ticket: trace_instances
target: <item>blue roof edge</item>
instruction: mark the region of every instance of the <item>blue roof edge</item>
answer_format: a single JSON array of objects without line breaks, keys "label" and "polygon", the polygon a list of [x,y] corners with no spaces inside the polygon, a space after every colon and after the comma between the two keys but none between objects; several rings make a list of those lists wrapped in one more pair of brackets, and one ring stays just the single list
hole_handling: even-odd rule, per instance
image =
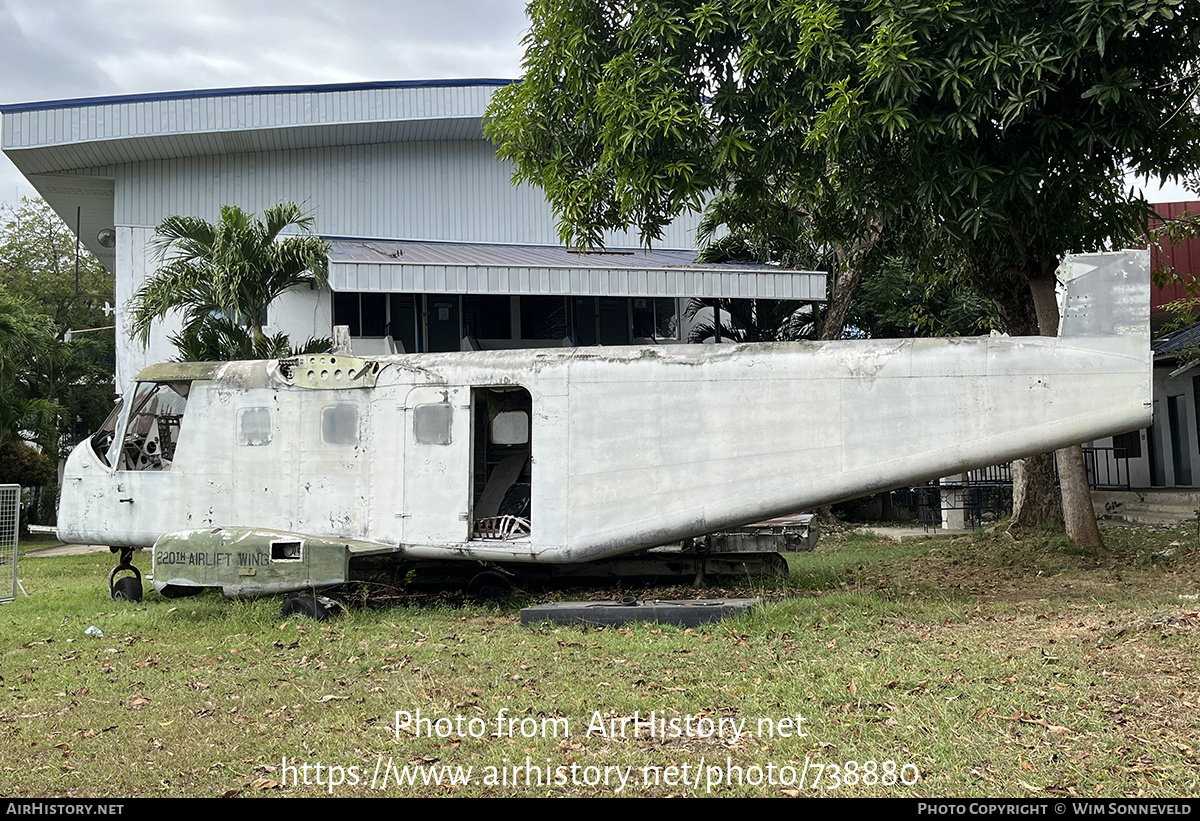
[{"label": "blue roof edge", "polygon": [[78,98],[0,105],[0,112],[4,114],[37,111],[64,109],[103,105],[152,101],[193,99],[211,97],[246,96],[287,93],[329,92],[403,88],[444,88],[490,86],[505,86],[520,81],[515,79],[485,78],[446,80],[383,81],[368,82],[304,85],[288,85],[203,89]]}]

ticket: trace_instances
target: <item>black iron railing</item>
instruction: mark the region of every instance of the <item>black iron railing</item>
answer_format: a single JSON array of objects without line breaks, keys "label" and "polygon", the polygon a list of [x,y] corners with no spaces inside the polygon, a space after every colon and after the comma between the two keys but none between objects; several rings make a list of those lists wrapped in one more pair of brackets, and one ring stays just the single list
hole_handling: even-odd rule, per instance
[{"label": "black iron railing", "polygon": [[[962,510],[965,527],[973,530],[1012,512],[1012,475],[1011,462],[964,472],[960,478],[943,479],[938,483],[903,488],[890,492],[894,520],[908,520],[930,529],[941,527],[944,511]],[[1094,489],[1129,489],[1129,457],[1125,448],[1107,447],[1083,447],[1083,454],[1090,487]]]},{"label": "black iron railing", "polygon": [[1093,489],[1130,489],[1129,459],[1125,448],[1109,447],[1083,447],[1083,454],[1088,476],[1089,486]]}]

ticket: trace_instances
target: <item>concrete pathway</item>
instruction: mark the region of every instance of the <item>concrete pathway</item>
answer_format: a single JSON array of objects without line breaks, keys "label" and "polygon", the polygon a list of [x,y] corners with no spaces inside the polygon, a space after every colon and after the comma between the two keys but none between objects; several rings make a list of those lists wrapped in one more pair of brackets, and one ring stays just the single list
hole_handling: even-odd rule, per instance
[{"label": "concrete pathway", "polygon": [[59,544],[22,551],[23,556],[30,557],[41,557],[75,555],[80,555],[94,553],[110,553],[109,545],[101,545]]}]

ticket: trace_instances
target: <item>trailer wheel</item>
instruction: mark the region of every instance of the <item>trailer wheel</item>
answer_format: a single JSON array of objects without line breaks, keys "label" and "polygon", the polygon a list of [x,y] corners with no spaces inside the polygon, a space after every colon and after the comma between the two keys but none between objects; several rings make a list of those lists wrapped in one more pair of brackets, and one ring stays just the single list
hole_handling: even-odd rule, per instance
[{"label": "trailer wheel", "polygon": [[182,585],[165,585],[159,592],[164,598],[173,599],[180,599],[198,595],[203,592],[207,588]]},{"label": "trailer wheel", "polygon": [[113,584],[111,595],[112,600],[138,602],[142,600],[143,594],[141,579],[133,576],[127,576],[119,579]]},{"label": "trailer wheel", "polygon": [[497,571],[492,570],[479,573],[472,578],[467,587],[468,594],[478,599],[492,599],[501,598],[510,594],[514,588],[513,580],[506,575]]},{"label": "trailer wheel", "polygon": [[781,575],[786,576],[790,571],[789,565],[785,557],[779,553],[775,553],[764,556],[764,567],[767,573],[773,575]]},{"label": "trailer wheel", "polygon": [[320,621],[326,620],[329,615],[328,610],[315,598],[311,596],[295,596],[284,601],[281,610],[283,617],[299,616]]}]

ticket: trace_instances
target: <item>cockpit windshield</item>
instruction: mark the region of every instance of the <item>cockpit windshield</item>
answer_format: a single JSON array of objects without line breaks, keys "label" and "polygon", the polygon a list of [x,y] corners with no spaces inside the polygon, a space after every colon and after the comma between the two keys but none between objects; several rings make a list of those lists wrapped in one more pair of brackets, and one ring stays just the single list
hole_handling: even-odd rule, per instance
[{"label": "cockpit windshield", "polygon": [[[104,461],[120,470],[169,470],[174,459],[187,398],[191,386],[190,382],[137,383],[130,402],[118,405],[102,430],[93,437],[94,448],[98,454],[105,446]],[[116,437],[117,430],[123,430],[123,436]]]}]

